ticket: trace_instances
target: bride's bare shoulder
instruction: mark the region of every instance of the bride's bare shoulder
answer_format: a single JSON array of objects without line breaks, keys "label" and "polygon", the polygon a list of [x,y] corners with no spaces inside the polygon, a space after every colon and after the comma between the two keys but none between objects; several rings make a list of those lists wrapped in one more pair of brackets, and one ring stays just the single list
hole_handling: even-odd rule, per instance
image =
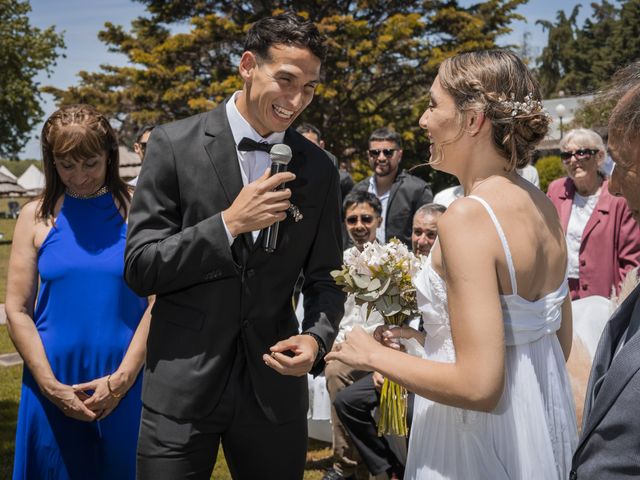
[{"label": "bride's bare shoulder", "polygon": [[463,229],[478,223],[482,218],[481,213],[485,210],[481,203],[476,200],[466,197],[461,197],[454,201],[441,216],[438,221],[438,229],[440,234],[442,229],[455,229],[459,228]]}]

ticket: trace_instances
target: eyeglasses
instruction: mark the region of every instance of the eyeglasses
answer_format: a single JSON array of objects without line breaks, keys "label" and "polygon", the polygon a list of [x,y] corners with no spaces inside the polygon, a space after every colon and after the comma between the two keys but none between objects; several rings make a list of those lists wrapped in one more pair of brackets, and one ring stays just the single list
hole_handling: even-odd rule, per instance
[{"label": "eyeglasses", "polygon": [[367,214],[363,215],[354,215],[346,217],[346,221],[348,225],[356,225],[358,221],[359,218],[361,222],[361,223],[365,225],[372,225],[375,220],[377,218],[371,215],[365,215]]},{"label": "eyeglasses", "polygon": [[589,158],[596,154],[599,151],[596,149],[580,149],[573,151],[561,152],[560,155],[562,162],[566,164],[569,163],[571,158],[575,156],[576,160],[584,160]]},{"label": "eyeglasses", "polygon": [[381,152],[386,158],[391,158],[398,149],[370,149],[368,153],[369,153],[370,157],[374,158],[378,158]]}]

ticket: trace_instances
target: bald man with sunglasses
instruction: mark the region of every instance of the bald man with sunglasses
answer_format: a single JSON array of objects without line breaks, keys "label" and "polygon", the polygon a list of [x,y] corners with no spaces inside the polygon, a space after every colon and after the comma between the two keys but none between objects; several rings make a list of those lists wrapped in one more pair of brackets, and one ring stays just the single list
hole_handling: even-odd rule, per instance
[{"label": "bald man with sunglasses", "polygon": [[374,174],[355,185],[354,191],[366,191],[372,193],[379,199],[382,206],[382,222],[377,231],[376,237],[380,243],[385,243],[394,236],[411,248],[411,237],[413,216],[420,206],[432,202],[433,194],[428,184],[419,178],[412,175],[401,169],[400,165],[403,153],[401,136],[396,132],[387,128],[380,128],[370,134],[367,153],[369,162]]}]

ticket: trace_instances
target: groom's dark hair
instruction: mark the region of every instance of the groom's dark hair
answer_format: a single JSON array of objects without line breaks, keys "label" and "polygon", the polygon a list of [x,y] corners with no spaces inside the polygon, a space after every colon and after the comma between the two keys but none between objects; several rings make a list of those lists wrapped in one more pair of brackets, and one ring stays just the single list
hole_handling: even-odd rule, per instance
[{"label": "groom's dark hair", "polygon": [[244,50],[252,52],[263,59],[269,60],[268,49],[276,44],[287,45],[303,48],[307,48],[322,61],[325,60],[327,49],[324,36],[320,33],[315,24],[291,11],[287,11],[281,14],[261,19],[254,23],[249,30],[246,37]]}]

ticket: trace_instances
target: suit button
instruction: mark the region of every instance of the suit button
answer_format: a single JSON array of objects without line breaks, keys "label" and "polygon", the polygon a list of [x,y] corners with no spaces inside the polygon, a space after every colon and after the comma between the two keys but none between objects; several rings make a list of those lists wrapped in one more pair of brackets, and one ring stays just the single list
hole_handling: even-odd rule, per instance
[{"label": "suit button", "polygon": [[580,260],[580,266],[584,266],[586,265],[586,261],[584,260]]},{"label": "suit button", "polygon": [[247,277],[250,278],[254,277],[255,273],[255,270],[253,269],[248,269],[246,272]]},{"label": "suit button", "polygon": [[582,284],[581,287],[582,290],[585,291],[588,289],[588,284]]},{"label": "suit button", "polygon": [[248,328],[249,326],[249,321],[247,320],[243,320],[242,323],[242,327],[244,328]]}]

